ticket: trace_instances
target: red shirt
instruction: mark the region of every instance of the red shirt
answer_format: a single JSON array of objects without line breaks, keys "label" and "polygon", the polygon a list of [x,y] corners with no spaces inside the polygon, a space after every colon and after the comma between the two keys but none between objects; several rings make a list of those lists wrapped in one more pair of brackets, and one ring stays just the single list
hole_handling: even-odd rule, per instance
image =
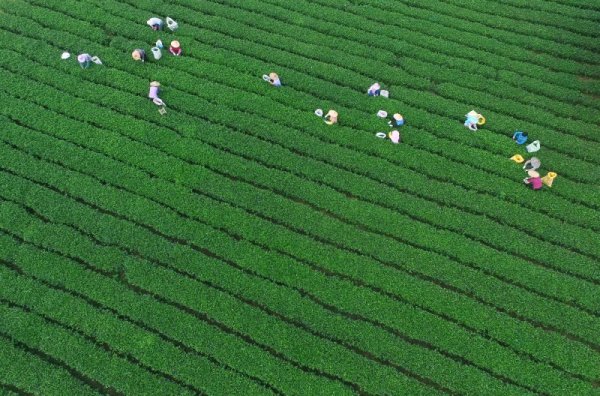
[{"label": "red shirt", "polygon": [[171,46],[170,48],[170,52],[174,55],[180,55],[182,50],[181,47],[177,48],[175,48]]},{"label": "red shirt", "polygon": [[530,184],[532,187],[532,189],[537,190],[541,189],[543,185],[542,181],[540,177],[533,177],[526,180],[530,183]]}]

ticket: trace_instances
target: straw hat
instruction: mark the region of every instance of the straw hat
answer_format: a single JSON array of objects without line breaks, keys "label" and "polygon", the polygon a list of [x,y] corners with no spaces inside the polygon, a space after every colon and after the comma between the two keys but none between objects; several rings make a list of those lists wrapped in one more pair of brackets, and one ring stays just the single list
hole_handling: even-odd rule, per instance
[{"label": "straw hat", "polygon": [[150,84],[151,87],[160,87],[160,83],[156,81],[152,81]]},{"label": "straw hat", "polygon": [[132,58],[137,61],[141,60],[141,56],[140,51],[136,49],[132,53]]},{"label": "straw hat", "polygon": [[404,119],[402,115],[398,113],[395,113],[393,116],[394,121],[395,119],[396,124],[400,126],[404,125]]},{"label": "straw hat", "polygon": [[529,170],[528,173],[529,177],[535,178],[540,177],[540,175],[537,171],[533,170]]},{"label": "straw hat", "polygon": [[179,41],[175,40],[171,42],[170,46],[174,48],[179,48],[180,46],[180,45]]}]

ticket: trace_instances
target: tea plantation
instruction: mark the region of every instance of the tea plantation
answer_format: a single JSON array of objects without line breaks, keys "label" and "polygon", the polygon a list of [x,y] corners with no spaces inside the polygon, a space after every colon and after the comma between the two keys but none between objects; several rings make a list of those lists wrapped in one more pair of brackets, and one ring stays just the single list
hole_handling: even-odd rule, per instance
[{"label": "tea plantation", "polygon": [[[0,4],[0,362],[0,394],[17,395],[346,395],[600,395],[600,2],[588,0],[3,0]],[[556,174],[551,184],[535,191],[522,182],[528,175],[511,156],[540,159],[539,175]],[[374,135],[391,131],[377,111],[404,116],[400,145]],[[150,17],[173,18],[179,28],[154,31],[145,23]],[[465,115],[473,109],[487,120],[476,132],[464,127]],[[159,81],[164,113],[147,97],[150,81]],[[338,111],[338,123],[329,126],[313,113],[318,109]],[[366,95],[372,83],[379,82],[390,97]],[[101,61],[81,68],[76,58],[85,52]],[[277,72],[283,85],[275,88],[260,77]],[[515,131],[526,131],[529,141],[521,146],[511,139]],[[146,50],[146,62],[134,61],[130,53],[137,48]],[[159,60],[150,50],[159,38],[165,47]],[[181,43],[181,57],[168,53],[172,39]],[[531,154],[526,147],[537,139],[541,149]]]}]

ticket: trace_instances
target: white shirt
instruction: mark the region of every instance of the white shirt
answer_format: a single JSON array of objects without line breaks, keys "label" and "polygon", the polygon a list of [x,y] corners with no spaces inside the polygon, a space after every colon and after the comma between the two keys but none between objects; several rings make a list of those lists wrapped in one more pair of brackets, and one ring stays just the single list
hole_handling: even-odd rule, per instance
[{"label": "white shirt", "polygon": [[162,25],[163,23],[163,22],[160,18],[154,17],[152,18],[150,18],[147,22],[148,25],[152,27],[154,25]]},{"label": "white shirt", "polygon": [[84,63],[90,61],[92,57],[89,54],[86,53],[78,55],[77,59],[79,63]]},{"label": "white shirt", "polygon": [[380,84],[378,83],[374,83],[368,90],[368,92],[373,92],[379,89],[380,89]]}]

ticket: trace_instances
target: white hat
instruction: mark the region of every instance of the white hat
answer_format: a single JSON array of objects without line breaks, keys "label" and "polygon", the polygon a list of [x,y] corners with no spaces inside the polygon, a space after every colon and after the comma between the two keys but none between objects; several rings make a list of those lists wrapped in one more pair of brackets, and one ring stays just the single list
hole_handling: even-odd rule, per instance
[{"label": "white hat", "polygon": [[400,133],[396,130],[394,130],[389,133],[389,137],[391,141],[395,144],[398,144],[400,140]]},{"label": "white hat", "polygon": [[173,40],[170,45],[171,45],[171,47],[175,48],[179,48],[180,46],[180,45],[179,41],[175,40]]},{"label": "white hat", "polygon": [[150,84],[151,87],[160,87],[160,83],[157,81],[152,81]]}]

